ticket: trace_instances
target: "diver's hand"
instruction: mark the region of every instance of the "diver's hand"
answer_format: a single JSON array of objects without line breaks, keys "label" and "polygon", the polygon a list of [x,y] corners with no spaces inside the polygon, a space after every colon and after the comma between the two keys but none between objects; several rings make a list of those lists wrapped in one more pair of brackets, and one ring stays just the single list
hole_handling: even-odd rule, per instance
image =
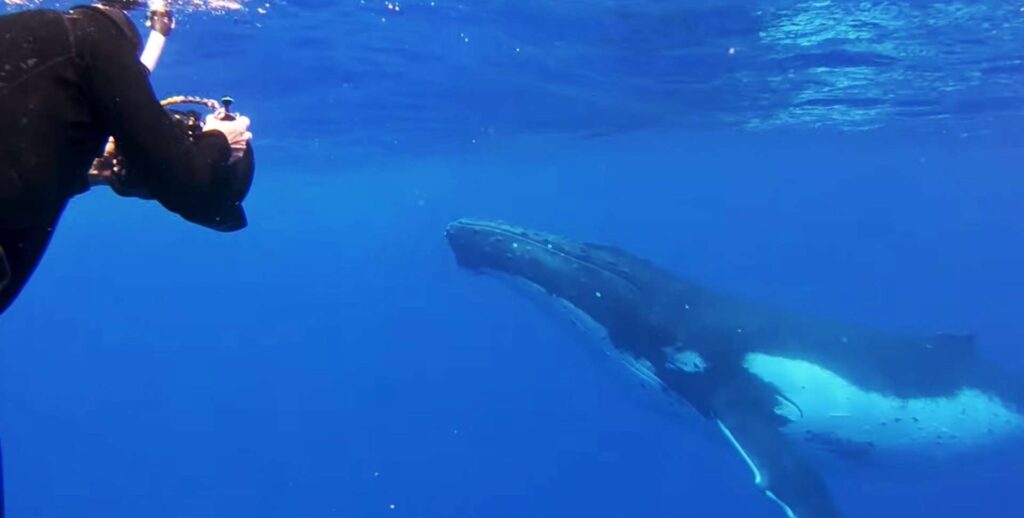
[{"label": "diver's hand", "polygon": [[233,162],[239,159],[244,155],[247,145],[251,140],[253,136],[248,130],[251,120],[247,117],[235,114],[228,115],[224,110],[218,110],[217,112],[206,117],[203,130],[208,131],[214,130],[222,132],[226,136],[232,151],[232,155],[229,162]]}]

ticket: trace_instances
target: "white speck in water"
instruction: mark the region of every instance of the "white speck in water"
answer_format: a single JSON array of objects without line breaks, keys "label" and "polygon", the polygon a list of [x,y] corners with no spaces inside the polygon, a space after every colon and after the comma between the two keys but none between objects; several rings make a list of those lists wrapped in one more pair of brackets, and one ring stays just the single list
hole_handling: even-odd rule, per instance
[{"label": "white speck in water", "polygon": [[396,508],[395,504],[389,504],[389,509],[394,510]]},{"label": "white speck in water", "polygon": [[595,295],[597,298],[601,298],[602,297],[602,293],[600,291],[596,291],[595,294]]}]

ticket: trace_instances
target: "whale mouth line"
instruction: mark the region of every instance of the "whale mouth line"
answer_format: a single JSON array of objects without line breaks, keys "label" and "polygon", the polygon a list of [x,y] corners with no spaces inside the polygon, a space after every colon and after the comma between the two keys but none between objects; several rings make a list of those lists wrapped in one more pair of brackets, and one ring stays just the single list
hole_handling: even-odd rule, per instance
[{"label": "whale mouth line", "polygon": [[624,282],[634,289],[640,291],[639,286],[630,279],[624,277],[619,273],[586,260],[580,258],[557,248],[550,243],[544,243],[526,235],[525,231],[521,234],[500,225],[500,224],[482,221],[458,221],[454,225],[486,230],[512,238],[524,241],[540,248],[556,254],[576,263],[583,265],[612,276]]}]

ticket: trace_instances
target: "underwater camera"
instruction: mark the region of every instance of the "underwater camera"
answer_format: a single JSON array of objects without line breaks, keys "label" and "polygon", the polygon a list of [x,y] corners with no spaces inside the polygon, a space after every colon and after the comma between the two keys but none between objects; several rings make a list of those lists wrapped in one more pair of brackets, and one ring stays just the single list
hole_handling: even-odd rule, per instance
[{"label": "underwater camera", "polygon": [[[153,199],[146,188],[132,172],[131,165],[118,151],[114,140],[110,139],[103,155],[95,160],[88,174],[89,185],[107,185],[118,194],[122,196],[146,199]],[[203,116],[199,111],[192,109],[176,109],[170,107],[190,104],[203,106],[213,112],[221,111],[228,117],[234,117],[228,110],[234,101],[227,96],[220,101],[196,97],[178,96],[162,100],[161,104],[176,126],[189,140],[193,140],[203,132]]]}]

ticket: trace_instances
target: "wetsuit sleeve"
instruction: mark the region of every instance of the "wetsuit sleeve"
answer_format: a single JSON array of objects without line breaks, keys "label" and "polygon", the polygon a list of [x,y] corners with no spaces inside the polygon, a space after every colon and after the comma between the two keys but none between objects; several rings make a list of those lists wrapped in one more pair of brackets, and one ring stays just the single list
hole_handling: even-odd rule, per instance
[{"label": "wetsuit sleeve", "polygon": [[168,209],[195,223],[222,231],[235,231],[247,226],[236,190],[231,187],[231,179],[238,167],[251,166],[251,159],[245,164],[228,164],[231,152],[226,137],[218,131],[205,132],[192,141],[181,131],[160,105],[149,82],[148,71],[140,62],[131,41],[102,15],[85,10],[78,10],[70,22],[78,56],[83,65],[84,87],[92,105],[98,125],[111,133],[132,171],[155,199]]}]

